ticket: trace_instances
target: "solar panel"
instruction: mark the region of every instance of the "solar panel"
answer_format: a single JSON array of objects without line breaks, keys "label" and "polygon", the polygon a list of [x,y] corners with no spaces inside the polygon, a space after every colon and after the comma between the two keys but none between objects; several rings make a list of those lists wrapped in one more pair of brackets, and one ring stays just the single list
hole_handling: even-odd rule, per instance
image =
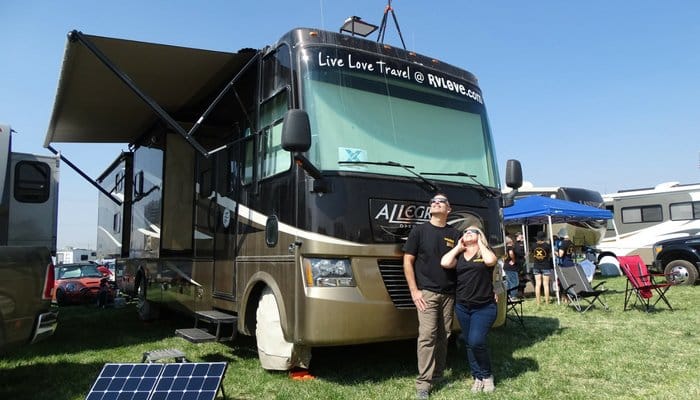
[{"label": "solar panel", "polygon": [[105,364],[85,400],[211,400],[215,399],[225,372],[227,363],[223,362],[213,363],[181,363],[161,364],[157,363],[143,364]]}]

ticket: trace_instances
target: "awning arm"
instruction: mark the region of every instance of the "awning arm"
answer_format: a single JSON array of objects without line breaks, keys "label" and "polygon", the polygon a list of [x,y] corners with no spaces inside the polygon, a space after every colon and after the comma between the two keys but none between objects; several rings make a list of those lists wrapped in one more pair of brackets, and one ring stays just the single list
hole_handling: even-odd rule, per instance
[{"label": "awning arm", "polygon": [[88,182],[94,186],[116,204],[120,206],[122,205],[122,201],[115,197],[109,192],[101,186],[93,179],[86,174],[79,168],[59,152],[50,145],[48,145],[47,149],[56,155],[65,163],[70,167]]},{"label": "awning arm", "polygon": [[[198,119],[188,133],[188,135],[194,135],[195,132],[216,106],[223,98],[228,91],[232,88],[234,84],[243,73],[247,72],[248,67],[256,61],[260,57],[261,53],[257,52],[239,71],[220,92],[217,96]],[[234,92],[242,110],[245,114],[252,128],[252,123],[245,108],[242,104],[237,92]],[[219,150],[215,150],[204,154],[207,156]]]},{"label": "awning arm", "polygon": [[68,40],[75,42],[80,42],[90,51],[110,70],[136,94],[140,98],[147,104],[157,116],[161,119],[172,129],[182,135],[189,144],[207,158],[209,155],[205,148],[192,138],[190,134],[186,131],[161,107],[151,98],[140,90],[130,78],[114,65],[114,63],[80,32],[75,29],[68,34]]}]

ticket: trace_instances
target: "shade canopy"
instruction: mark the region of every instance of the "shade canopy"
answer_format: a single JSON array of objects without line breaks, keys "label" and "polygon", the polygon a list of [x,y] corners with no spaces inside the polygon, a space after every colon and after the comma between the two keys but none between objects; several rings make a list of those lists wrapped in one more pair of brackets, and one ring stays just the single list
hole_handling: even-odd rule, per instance
[{"label": "shade canopy", "polygon": [[504,222],[508,224],[536,224],[561,223],[577,221],[612,219],[614,215],[609,211],[573,202],[541,196],[530,196],[523,198],[517,199],[512,207],[504,208]]}]

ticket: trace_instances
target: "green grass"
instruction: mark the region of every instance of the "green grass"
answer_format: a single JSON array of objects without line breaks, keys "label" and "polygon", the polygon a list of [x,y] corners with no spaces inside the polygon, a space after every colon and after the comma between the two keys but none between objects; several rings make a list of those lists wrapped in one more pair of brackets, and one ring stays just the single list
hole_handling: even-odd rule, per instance
[{"label": "green grass", "polygon": [[[468,372],[463,347],[459,342],[451,344],[446,383],[433,392],[432,399],[492,398],[499,399],[700,399],[700,342],[697,331],[700,320],[700,287],[674,287],[667,293],[675,312],[660,306],[652,313],[635,310],[623,312],[625,281],[622,277],[607,279],[609,312],[597,307],[583,314],[576,313],[570,306],[553,304],[537,307],[531,298],[524,303],[525,330],[510,321],[507,326],[493,330],[490,339],[497,389],[495,393],[474,395],[469,392]],[[101,310],[86,305],[61,308],[59,328],[49,340],[0,356],[0,399],[83,399],[105,362],[140,362],[144,351],[174,347],[184,351],[191,361],[227,361],[228,366],[223,385],[229,399],[413,399],[416,371],[415,340],[369,345],[314,349],[311,370],[317,379],[309,381],[293,381],[284,373],[266,372],[259,367],[254,339],[242,336],[232,343],[192,344],[174,336],[174,329],[193,326],[193,320],[175,316],[146,324],[137,320],[132,304],[124,308]]]}]

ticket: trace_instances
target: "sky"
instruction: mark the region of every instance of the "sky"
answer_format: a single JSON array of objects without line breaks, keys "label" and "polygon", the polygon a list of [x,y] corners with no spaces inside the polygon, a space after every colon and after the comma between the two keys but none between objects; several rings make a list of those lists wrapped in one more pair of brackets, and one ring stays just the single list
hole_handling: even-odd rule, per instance
[{"label": "sky", "polygon": [[[394,0],[392,4],[407,48],[463,68],[477,75],[488,112],[502,179],[507,159],[518,159],[522,163],[524,179],[538,186],[584,187],[608,194],[623,189],[650,187],[662,182],[700,183],[700,2],[689,0],[486,1],[466,0]],[[62,1],[0,0],[0,120],[18,132],[13,138],[13,151],[50,155],[43,145],[52,110],[68,32],[74,28],[87,34],[213,50],[234,52],[244,47],[261,48],[272,43],[293,27],[310,27],[336,31],[347,17],[354,15],[379,25],[387,0],[336,1],[332,0],[186,1],[180,0]],[[59,202],[58,247],[95,248],[98,192],[65,164],[61,164]],[[126,145],[57,144],[58,149],[94,179],[100,175]],[[401,46],[396,27],[390,18],[384,43]]]}]

